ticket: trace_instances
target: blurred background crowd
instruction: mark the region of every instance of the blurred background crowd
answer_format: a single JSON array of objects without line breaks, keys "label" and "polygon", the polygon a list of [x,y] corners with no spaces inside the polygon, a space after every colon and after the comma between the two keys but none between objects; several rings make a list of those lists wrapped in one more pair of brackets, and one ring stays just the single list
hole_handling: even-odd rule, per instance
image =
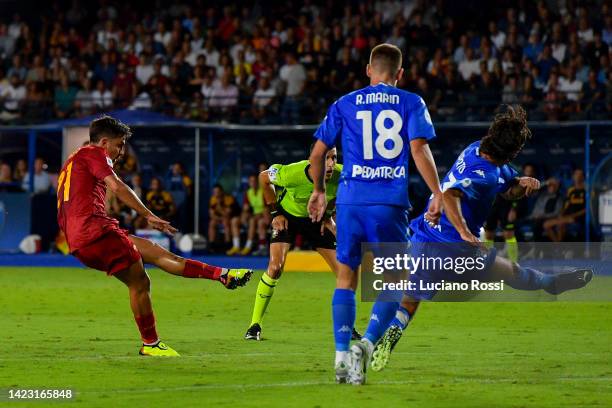
[{"label": "blurred background crowd", "polygon": [[470,0],[461,2],[412,0],[263,2],[259,1],[211,2],[199,0],[169,3],[70,0],[37,3],[34,14],[27,3],[7,2],[6,12],[0,17],[0,123],[32,123],[87,115],[116,108],[147,109],[190,120],[254,124],[279,123],[315,123],[321,119],[329,103],[342,94],[367,85],[365,66],[371,47],[382,41],[392,43],[404,50],[404,76],[398,86],[423,96],[435,121],[487,120],[501,102],[525,104],[532,120],[608,119],[612,112],[611,58],[612,18],[609,1],[529,0],[487,2]]}]

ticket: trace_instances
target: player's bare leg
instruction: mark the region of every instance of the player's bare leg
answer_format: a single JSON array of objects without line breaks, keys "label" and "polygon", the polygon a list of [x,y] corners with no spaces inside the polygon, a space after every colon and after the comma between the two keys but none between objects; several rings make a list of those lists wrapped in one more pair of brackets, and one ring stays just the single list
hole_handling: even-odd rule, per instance
[{"label": "player's bare leg", "polygon": [[211,217],[209,221],[208,236],[209,242],[216,242],[217,237],[217,233],[216,229],[217,225],[220,221],[214,217]]},{"label": "player's bare leg", "polygon": [[247,240],[244,246],[240,252],[241,255],[249,255],[253,249],[254,238],[255,238],[257,215],[252,214],[248,211],[243,211],[241,218],[241,223],[247,226]]},{"label": "player's bare leg", "polygon": [[150,356],[179,356],[178,353],[160,341],[156,330],[155,319],[151,302],[150,291],[150,280],[145,270],[142,260],[139,260],[128,269],[117,273],[113,275],[128,287],[130,300],[130,305],[136,322],[140,332],[143,344],[139,354]]},{"label": "player's bare leg", "polygon": [[224,229],[224,233],[225,243],[230,243],[231,239],[231,218],[228,216],[223,216],[222,221],[222,222]]},{"label": "player's bare leg", "polygon": [[228,269],[206,264],[198,261],[181,257],[166,250],[160,246],[148,240],[134,236],[130,236],[130,239],[134,244],[141,255],[145,263],[152,264],[171,274],[188,278],[200,278],[220,281],[225,286],[229,289],[235,289],[236,287],[243,286],[248,282],[252,274],[252,270],[246,269]]},{"label": "player's bare leg", "polygon": [[247,340],[261,340],[261,326],[264,315],[272,297],[277,283],[281,276],[290,247],[290,243],[275,242],[270,245],[270,256],[267,270],[262,276],[257,288],[251,322],[249,327],[244,337]]},{"label": "player's bare leg", "polygon": [[242,217],[232,217],[230,220],[230,225],[232,241],[232,247],[225,253],[228,255],[237,255],[240,251],[240,229]]}]

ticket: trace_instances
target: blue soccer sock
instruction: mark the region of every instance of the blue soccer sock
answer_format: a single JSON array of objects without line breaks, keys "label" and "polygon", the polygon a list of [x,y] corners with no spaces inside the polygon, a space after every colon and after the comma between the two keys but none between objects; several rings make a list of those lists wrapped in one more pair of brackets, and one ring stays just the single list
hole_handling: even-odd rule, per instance
[{"label": "blue soccer sock", "polygon": [[332,307],[334,334],[336,349],[336,351],[345,352],[349,350],[349,346],[355,321],[356,309],[355,292],[349,289],[340,289],[336,288],[332,300]]},{"label": "blue soccer sock", "polygon": [[401,328],[402,330],[406,329],[411,318],[410,314],[409,314],[408,310],[403,307],[400,306],[397,311],[394,318],[393,319],[389,325],[390,326],[397,326]]},{"label": "blue soccer sock", "polygon": [[392,321],[399,306],[399,302],[387,301],[383,301],[379,298],[373,306],[369,323],[366,332],[363,337],[370,341],[372,344],[376,344],[378,341],[384,334],[388,327],[390,322]]},{"label": "blue soccer sock", "polygon": [[515,268],[513,278],[506,281],[508,285],[516,289],[523,290],[536,290],[545,288],[551,285],[554,281],[554,275],[546,274],[533,268],[527,267],[523,267],[515,263]]}]

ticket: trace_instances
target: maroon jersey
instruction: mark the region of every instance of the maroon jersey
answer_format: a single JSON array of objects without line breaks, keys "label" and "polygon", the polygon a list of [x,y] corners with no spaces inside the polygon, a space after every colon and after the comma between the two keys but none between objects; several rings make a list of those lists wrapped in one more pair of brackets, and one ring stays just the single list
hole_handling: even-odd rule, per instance
[{"label": "maroon jersey", "polygon": [[115,173],[112,168],[113,162],[106,154],[103,148],[95,146],[85,146],[73,153],[64,164],[58,179],[57,199],[58,213],[58,223],[61,229],[65,234],[70,251],[74,252],[96,240],[109,231],[118,229],[118,221],[107,215],[105,208],[106,185],[103,178]]}]

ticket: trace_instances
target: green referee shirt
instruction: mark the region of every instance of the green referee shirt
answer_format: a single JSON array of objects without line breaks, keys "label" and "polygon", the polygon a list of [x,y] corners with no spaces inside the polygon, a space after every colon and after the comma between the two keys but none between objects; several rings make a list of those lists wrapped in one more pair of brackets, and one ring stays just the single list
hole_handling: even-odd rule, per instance
[{"label": "green referee shirt", "polygon": [[[307,159],[299,162],[293,163],[287,165],[275,164],[270,167],[268,171],[269,178],[272,184],[281,188],[277,190],[277,203],[288,213],[297,217],[308,217],[307,205],[310,197],[313,191],[313,183],[309,176],[308,171],[310,165]],[[342,164],[336,164],[331,179],[326,182],[326,194],[327,202],[334,200],[337,194],[338,184],[342,168]]]}]

